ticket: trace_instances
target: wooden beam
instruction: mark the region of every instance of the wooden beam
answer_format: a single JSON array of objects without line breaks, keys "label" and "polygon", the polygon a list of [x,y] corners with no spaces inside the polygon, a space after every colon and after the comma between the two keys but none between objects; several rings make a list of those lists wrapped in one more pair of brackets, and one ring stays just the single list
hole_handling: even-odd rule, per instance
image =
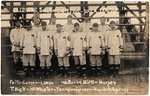
[{"label": "wooden beam", "polygon": [[[51,1],[49,1],[45,4],[46,6],[50,4],[48,3],[51,3]],[[42,7],[41,9],[43,10],[47,7]]]},{"label": "wooden beam", "polygon": [[[99,4],[95,3],[97,4],[88,4],[88,6],[102,6],[100,5],[107,6],[116,6],[116,4]],[[81,5],[79,4],[65,4],[65,6],[69,7],[77,7]],[[122,6],[127,5],[125,6],[129,6],[132,5],[130,6],[136,5],[136,6],[139,4],[135,3],[128,3],[124,4],[119,4]],[[51,4],[47,5],[39,5],[38,7],[52,7],[53,5],[54,4]],[[64,7],[64,5],[60,4],[57,4],[54,6],[59,7]],[[25,7],[37,7],[35,5],[28,5]],[[14,5],[13,8],[16,7],[17,7],[21,8],[22,7],[18,5]],[[4,8],[9,8],[12,6],[4,6]],[[145,5],[145,3],[141,3],[141,5]],[[85,5],[87,4],[83,4],[83,6]],[[11,2],[13,2],[12,0]]]},{"label": "wooden beam", "polygon": [[2,1],[3,6],[4,4],[3,8],[6,8],[10,13],[11,9],[9,7],[8,9],[5,1]]},{"label": "wooden beam", "polygon": [[149,2],[146,2],[146,19],[145,32],[146,33],[145,37],[144,37],[147,42],[149,39]]},{"label": "wooden beam", "polygon": [[[3,28],[14,28],[16,26],[7,26],[5,27],[0,27]],[[139,26],[139,24],[134,24],[135,26]],[[44,20],[50,20],[48,18],[46,19],[41,19]],[[23,26],[21,27],[25,27],[27,26]],[[116,25],[119,26],[120,26],[120,25]],[[32,20],[31,18],[30,20]],[[108,25],[108,24],[107,23],[107,25]],[[130,23],[130,25],[131,25],[131,24]],[[132,23],[132,25],[133,25],[133,24]],[[122,26],[123,25],[121,25],[121,26]]]},{"label": "wooden beam", "polygon": [[[129,10],[129,12],[135,16],[138,16],[132,11],[131,10],[126,4],[123,3],[125,2],[122,2],[123,6]],[[144,23],[140,18],[136,18],[141,22]]]},{"label": "wooden beam", "polygon": [[[141,2],[140,0],[138,3],[139,4],[138,7],[141,11],[142,8],[141,3]],[[140,27],[140,33],[142,30],[142,26],[140,24],[139,29]],[[139,12],[139,16],[142,16],[142,12],[140,11]],[[142,18],[140,18],[141,20],[142,21]],[[138,22],[141,23],[142,23],[142,22]]]},{"label": "wooden beam", "polygon": [[[61,0],[62,5],[64,5],[66,9],[70,10],[70,7],[66,6],[66,4],[62,1]],[[77,17],[74,13],[71,13],[76,19]],[[77,19],[77,21],[81,23],[80,19]]]},{"label": "wooden beam", "polygon": [[55,14],[54,11],[56,7],[55,4],[56,6],[56,1],[53,1],[52,12],[51,14]]},{"label": "wooden beam", "polygon": [[[136,12],[139,11],[137,12],[142,11],[147,11],[145,9],[139,10],[135,9],[131,9],[130,11],[134,11]],[[41,14],[50,14],[52,12],[38,12]],[[11,12],[1,12],[1,14],[11,14]],[[25,12],[28,14],[33,14],[33,12]],[[124,10],[128,12],[130,10]],[[19,11],[21,12],[19,13],[25,13],[23,12]],[[14,12],[12,13],[16,13],[18,12]],[[79,11],[81,10],[76,10]],[[118,11],[120,10],[115,10]],[[19,6],[18,8],[20,8]],[[74,13],[76,13],[75,11]],[[95,11],[94,13],[96,13]],[[73,11],[74,11],[74,10],[73,9]],[[103,10],[102,9],[102,11],[103,11]],[[101,12],[101,11],[100,10],[100,12]],[[57,12],[56,11],[56,13],[57,13]],[[138,16],[137,15],[137,17],[138,17]]]},{"label": "wooden beam", "polygon": [[[104,5],[100,5],[96,10],[96,11],[100,10],[100,8]],[[95,12],[89,17],[93,17],[97,12]],[[107,2],[105,1],[104,0],[102,4],[105,4]]]}]

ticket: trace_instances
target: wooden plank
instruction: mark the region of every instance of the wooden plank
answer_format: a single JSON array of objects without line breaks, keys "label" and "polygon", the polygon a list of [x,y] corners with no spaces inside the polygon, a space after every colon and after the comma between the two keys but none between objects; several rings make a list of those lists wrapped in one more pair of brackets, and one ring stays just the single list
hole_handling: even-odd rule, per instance
[{"label": "wooden plank", "polygon": [[[108,6],[116,6],[117,4],[99,4],[95,3],[97,4],[88,4],[88,6],[101,6],[99,5]],[[121,6],[125,6],[123,5],[129,6],[133,6],[133,5],[137,6],[139,4],[137,3],[126,3],[124,4],[119,4]],[[65,4],[65,6],[69,7],[77,7],[81,5],[79,4]],[[4,8],[11,8],[9,7],[17,8],[17,7],[21,8],[21,6],[17,5],[13,5],[15,6],[4,6]],[[54,4],[51,4],[47,5],[39,5],[38,7],[52,7],[53,5]],[[54,6],[59,7],[64,7],[64,5],[60,4],[57,4]],[[37,7],[36,5],[26,5],[26,7]],[[141,5],[145,5],[145,3],[141,3]],[[84,7],[86,4],[83,4]]]},{"label": "wooden plank", "polygon": [[[100,5],[96,10],[96,11],[100,10],[103,5]],[[89,17],[93,17],[97,12],[95,12]],[[103,1],[103,4],[106,4],[106,1]]]},{"label": "wooden plank", "polygon": [[150,39],[148,39],[149,37],[149,2],[146,2],[146,19],[145,32],[146,33],[145,37],[144,37],[146,41]]},{"label": "wooden plank", "polygon": [[[125,24],[126,26],[131,25],[139,26],[140,25],[145,25],[143,24],[127,24],[129,25]],[[6,26],[4,27],[0,27],[3,28],[14,28],[16,26]],[[119,24],[116,26],[123,26],[123,24]],[[41,19],[44,20],[50,20],[48,19]],[[27,26],[23,26],[21,27],[25,27]],[[105,24],[108,25],[110,24]]]},{"label": "wooden plank", "polygon": [[[46,6],[50,4],[48,3],[51,3],[51,1],[49,1],[45,4]],[[47,7],[42,7],[41,9],[43,10]]]},{"label": "wooden plank", "polygon": [[[106,17],[106,19],[113,19],[126,18],[147,18],[145,16],[137,17],[132,17],[134,16],[130,17],[131,16],[127,17]],[[102,17],[88,17],[91,19],[100,19]],[[85,17],[83,17],[75,17],[72,19],[81,19]],[[10,19],[3,19],[0,21],[8,21],[12,19]],[[49,20],[49,18],[40,18],[44,20]],[[55,18],[58,19],[68,19],[66,18]],[[31,20],[31,18],[26,18],[27,20]],[[24,20],[22,19],[21,19],[19,20]],[[33,14],[34,14],[34,13],[33,12]]]},{"label": "wooden plank", "polygon": [[[61,2],[63,6],[65,6],[66,9],[70,10],[70,6],[69,8],[62,0]],[[71,13],[76,19],[77,17],[74,13]],[[80,19],[77,19],[78,22],[81,22]]]},{"label": "wooden plank", "polygon": [[[129,5],[123,5],[126,9],[127,7],[127,11],[128,9],[130,13],[137,17],[137,15],[127,6]],[[144,23],[140,18],[136,18],[141,22]],[[126,4],[124,3],[122,2],[122,4]]]},{"label": "wooden plank", "polygon": [[121,56],[121,58],[120,56],[121,60],[144,60],[145,58],[145,56]]},{"label": "wooden plank", "polygon": [[138,35],[144,35],[146,33],[142,32],[138,32],[140,33],[134,32],[130,32],[126,33],[121,33],[123,34],[127,35],[125,34],[130,35],[135,35],[133,34]]},{"label": "wooden plank", "polygon": [[[140,10],[136,9],[132,9],[130,10],[125,10],[128,11],[133,11],[137,12],[141,11],[142,12],[147,11],[144,9]],[[42,9],[42,11],[38,13],[43,14],[48,14],[53,13],[51,11],[49,12],[50,11],[46,12],[45,13]],[[1,12],[1,14],[7,14],[14,13],[18,13],[16,12]],[[33,14],[33,12],[25,12],[28,14]],[[101,12],[101,10],[99,11],[94,12],[96,11],[93,12],[93,13],[97,14],[95,13],[100,12]],[[79,11],[80,13],[80,10],[71,10],[74,11]],[[24,12],[18,11],[18,12],[22,13],[26,13]],[[89,12],[92,12],[92,11],[93,10],[89,10]],[[66,13],[68,11],[66,10],[64,13]],[[115,10],[118,11],[120,10]],[[60,12],[55,12],[58,13]],[[78,12],[73,12],[76,13]],[[103,10],[102,9],[102,11],[103,11]],[[69,11],[68,12],[69,14]],[[138,17],[138,16],[137,15],[137,17]]]},{"label": "wooden plank", "polygon": [[129,53],[129,52],[125,53],[121,53],[122,56],[145,56],[147,54],[143,52],[136,53],[138,52],[135,53],[135,52],[130,53],[132,52]]}]

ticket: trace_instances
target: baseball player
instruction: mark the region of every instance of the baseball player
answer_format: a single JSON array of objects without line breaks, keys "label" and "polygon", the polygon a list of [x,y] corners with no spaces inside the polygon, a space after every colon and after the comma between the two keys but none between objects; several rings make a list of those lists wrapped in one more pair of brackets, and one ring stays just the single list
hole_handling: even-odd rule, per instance
[{"label": "baseball player", "polygon": [[41,19],[39,18],[35,20],[34,25],[32,28],[32,29],[35,33],[36,39],[41,29]]},{"label": "baseball player", "polygon": [[86,48],[85,53],[84,57],[85,55],[84,59],[86,63],[87,68],[90,68],[88,67],[89,59],[89,53],[88,55],[89,51],[89,45],[88,47],[89,43],[88,45],[89,38],[87,36],[88,33],[92,27],[92,24],[88,15],[88,13],[85,13],[84,21],[85,22],[81,23],[81,26],[82,30],[86,37],[85,39],[86,43]]},{"label": "baseball player", "polygon": [[[103,37],[104,41],[104,43],[107,43],[107,39],[106,39],[109,33],[110,27],[109,26],[105,24],[106,20],[106,18],[105,17],[101,17],[100,20],[101,25],[100,23],[99,26],[99,30],[103,35],[104,39]],[[102,58],[102,71],[106,73],[107,73],[108,67],[108,53],[106,49],[109,47],[107,46],[105,46],[105,53]],[[104,70],[103,71],[103,69],[104,69]]]},{"label": "baseball player", "polygon": [[[26,24],[27,24],[26,30],[27,29],[22,35],[21,37],[20,48],[21,46],[20,50],[23,51],[23,62],[24,70],[28,75],[28,73],[32,75],[31,76],[32,78],[34,76],[35,62],[35,51],[36,53],[35,47],[36,41],[35,43],[35,38],[32,36],[35,36],[35,34],[33,30],[32,31],[32,27],[31,22],[27,22]],[[30,70],[29,68],[30,65]]]},{"label": "baseball player", "polygon": [[[52,33],[53,37],[57,32],[55,31],[57,30],[56,25],[56,16],[53,14],[52,13],[49,24],[48,23],[47,27],[51,35]],[[54,47],[53,50],[52,61],[51,59],[52,63],[52,71],[56,68],[58,67],[58,63],[57,60],[58,62],[57,57],[54,51]],[[54,42],[53,43],[53,48],[54,46]],[[54,41],[54,38],[52,38],[53,40]]]},{"label": "baseball player", "polygon": [[57,76],[60,77],[67,77],[68,75],[69,65],[70,67],[69,62],[69,55],[68,57],[70,48],[70,43],[69,36],[66,32],[62,31],[62,26],[61,24],[57,24],[57,32],[54,37],[54,46],[55,54],[57,55],[58,61],[59,65],[58,63],[59,69],[59,73],[61,73]]},{"label": "baseball player", "polygon": [[68,33],[70,35],[71,34],[74,27],[72,22],[73,18],[72,15],[68,15],[67,19],[68,17],[67,21],[68,20],[67,24],[63,26],[63,31]]},{"label": "baseball player", "polygon": [[52,15],[50,19],[50,21],[48,25],[47,26],[48,29],[51,34],[54,35],[56,34],[56,29],[57,31],[56,24],[56,16],[54,15]]},{"label": "baseball player", "polygon": [[21,26],[21,24],[20,20],[16,20],[15,25],[16,27],[15,28],[11,30],[10,35],[10,40],[12,44],[12,49],[11,50],[13,54],[14,62],[14,66],[17,71],[19,66],[20,66],[19,62],[21,57],[19,56],[21,56],[20,53],[20,42],[22,34],[26,31],[25,30],[24,28],[21,28],[20,24]]},{"label": "baseball player", "polygon": [[90,61],[91,69],[91,73],[93,73],[93,75],[96,75],[101,73],[102,60],[102,56],[104,53],[105,46],[104,42],[103,35],[98,29],[98,24],[96,23],[94,23],[92,27],[92,28],[91,32],[88,33],[89,43],[90,51],[89,49]]},{"label": "baseball player", "polygon": [[40,79],[41,78],[44,78],[46,74],[50,74],[51,70],[51,62],[52,52],[53,46],[52,35],[50,34],[48,29],[47,28],[47,23],[44,21],[42,21],[42,29],[38,36],[37,41],[37,48],[40,58],[41,75]]},{"label": "baseball player", "polygon": [[[63,27],[63,31],[66,32],[70,37],[74,28],[74,26],[72,22],[73,18],[72,15],[68,15],[67,18],[67,22]],[[75,71],[75,67],[73,63],[75,63],[73,61],[73,57],[70,53],[69,57],[69,61],[71,69],[68,71],[73,71],[71,72]]]},{"label": "baseball player", "polygon": [[86,66],[85,56],[85,52],[83,52],[87,49],[86,48],[85,36],[81,29],[79,24],[77,23],[74,24],[74,29],[72,34],[71,35],[71,47],[73,50],[73,54],[74,62],[76,67],[77,73],[77,77],[80,76],[84,76],[85,78],[86,74],[86,68],[85,64]]},{"label": "baseball player", "polygon": [[[36,49],[37,47],[37,39],[38,35],[41,31],[42,30],[41,25],[41,19],[40,18],[36,18],[32,21],[34,21],[34,26],[32,28],[33,32],[34,30],[35,35],[34,36],[36,43]],[[38,71],[34,73],[38,74],[39,72],[39,68],[40,70],[39,66],[40,64],[39,55],[36,50],[36,62],[35,63],[37,67],[36,66],[36,71]]]},{"label": "baseball player", "polygon": [[109,34],[107,38],[105,38],[109,41],[105,44],[108,44],[105,46],[108,46],[109,60],[109,69],[112,77],[113,76],[117,76],[120,68],[120,51],[122,51],[123,47],[123,42],[122,35],[120,31],[116,29],[116,25],[115,21],[111,21],[110,24],[111,31],[110,29]]}]

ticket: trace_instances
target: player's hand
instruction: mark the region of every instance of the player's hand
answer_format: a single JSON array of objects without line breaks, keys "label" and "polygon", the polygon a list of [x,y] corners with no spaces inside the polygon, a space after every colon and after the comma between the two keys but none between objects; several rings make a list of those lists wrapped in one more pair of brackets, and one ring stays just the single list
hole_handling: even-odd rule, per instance
[{"label": "player's hand", "polygon": [[106,46],[108,47],[105,47],[107,52],[109,52],[110,47]]},{"label": "player's hand", "polygon": [[66,47],[66,51],[70,51],[72,49],[70,47]]},{"label": "player's hand", "polygon": [[50,50],[53,50],[53,47],[51,45]]},{"label": "player's hand", "polygon": [[89,51],[88,49],[87,54],[91,54],[90,49]]},{"label": "player's hand", "polygon": [[82,52],[83,56],[85,53],[84,49]]},{"label": "player's hand", "polygon": [[86,51],[87,48],[85,47],[83,47],[83,51]]},{"label": "player's hand", "polygon": [[20,49],[20,54],[23,54],[23,49]]},{"label": "player's hand", "polygon": [[49,54],[52,55],[53,54],[52,50],[49,50]]},{"label": "player's hand", "polygon": [[124,51],[123,50],[123,45],[120,45],[119,48],[120,48],[120,52]]},{"label": "player's hand", "polygon": [[101,52],[101,55],[104,55],[105,53],[105,51],[103,49]]},{"label": "player's hand", "polygon": [[88,50],[92,47],[89,46],[85,48],[87,49]]},{"label": "player's hand", "polygon": [[37,53],[40,54],[40,50],[37,50]]},{"label": "player's hand", "polygon": [[58,50],[56,48],[55,53],[57,57],[58,54]]},{"label": "player's hand", "polygon": [[18,44],[15,40],[12,44],[12,45],[17,46]]},{"label": "player's hand", "polygon": [[37,47],[37,53],[40,54],[40,47]]},{"label": "player's hand", "polygon": [[120,45],[119,48],[122,49],[123,49],[123,45]]}]

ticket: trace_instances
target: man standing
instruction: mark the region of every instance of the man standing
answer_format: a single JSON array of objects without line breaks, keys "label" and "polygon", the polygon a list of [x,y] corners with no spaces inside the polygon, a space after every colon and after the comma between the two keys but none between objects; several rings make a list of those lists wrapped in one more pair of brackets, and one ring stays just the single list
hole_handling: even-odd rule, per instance
[{"label": "man standing", "polygon": [[[44,20],[42,23],[42,29],[38,36],[37,41],[37,49],[39,54],[40,60],[41,74],[41,78],[44,78],[45,76],[46,75],[44,74],[49,75],[51,71],[51,62],[52,54],[53,44],[52,35],[50,34],[48,29],[47,28],[47,24]],[[49,74],[46,74],[47,73]]]},{"label": "man standing", "polygon": [[116,23],[113,21],[110,22],[111,31],[110,29],[109,34],[107,38],[106,38],[108,41],[106,46],[108,46],[109,60],[109,71],[111,76],[115,76],[115,78],[118,74],[120,67],[120,62],[121,64],[120,57],[120,51],[122,51],[123,47],[123,42],[122,35],[120,31],[116,29]]},{"label": "man standing", "polygon": [[91,33],[90,31],[88,35],[89,39],[89,45],[87,46],[90,46],[89,52],[91,71],[91,75],[95,75],[96,76],[101,73],[102,59],[102,55],[104,54],[105,46],[103,38],[103,34],[100,32],[99,32],[98,28],[98,24],[96,23],[94,23],[92,27]]},{"label": "man standing", "polygon": [[[105,43],[107,43],[107,39],[106,39],[109,33],[110,27],[109,26],[105,24],[106,20],[106,18],[105,17],[101,17],[100,19],[100,23],[101,23],[99,26],[99,30],[103,35],[104,39],[103,37]],[[101,69],[105,69],[103,70],[108,71],[108,54],[107,50],[106,50],[108,46],[105,46],[105,53],[102,58],[102,66],[103,68]]]},{"label": "man standing", "polygon": [[[35,62],[35,58],[36,48],[35,50],[36,46],[35,48],[36,41],[35,43],[35,36],[34,38],[35,34],[34,31],[31,29],[32,27],[30,22],[27,22],[27,28],[25,29],[27,29],[23,34],[21,37],[20,48],[22,52],[23,50],[23,62],[24,72],[31,74],[31,78],[32,77],[34,76]],[[29,67],[30,65],[30,69]]]},{"label": "man standing", "polygon": [[20,58],[20,42],[22,34],[26,31],[25,30],[24,28],[21,28],[20,24],[21,26],[21,24],[20,20],[16,20],[15,25],[16,27],[15,28],[11,30],[10,35],[10,40],[12,44],[12,48],[11,51],[13,52],[14,62],[15,69],[18,70],[19,65],[20,66],[19,62]]},{"label": "man standing", "polygon": [[57,34],[55,34],[54,39],[54,43],[55,41],[54,46],[55,53],[58,59],[59,73],[58,77],[67,77],[68,75],[69,65],[70,67],[69,62],[69,56],[70,44],[69,35],[65,32],[62,31],[62,26],[61,24],[57,24]]}]

